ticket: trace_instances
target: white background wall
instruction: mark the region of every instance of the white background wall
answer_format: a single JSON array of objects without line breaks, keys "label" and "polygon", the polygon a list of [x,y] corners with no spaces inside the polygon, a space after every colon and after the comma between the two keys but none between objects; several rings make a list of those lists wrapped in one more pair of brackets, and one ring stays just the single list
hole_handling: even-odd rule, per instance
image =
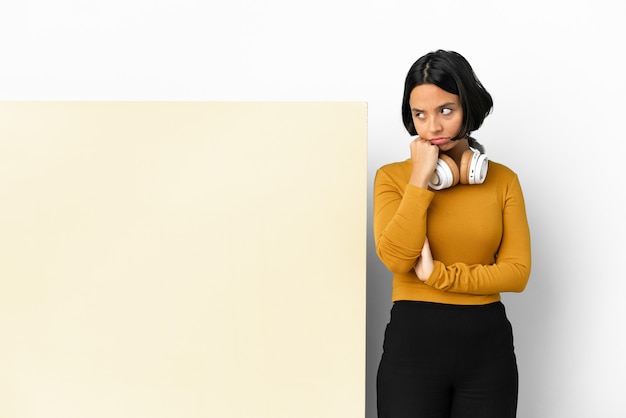
[{"label": "white background wall", "polygon": [[[495,2],[487,0],[411,1],[287,1],[114,0],[2,1],[0,5],[0,100],[353,100],[369,102],[369,196],[375,170],[384,163],[407,158],[409,138],[402,126],[399,111],[404,77],[409,66],[421,55],[436,48],[453,49],[466,56],[495,100],[495,110],[475,136],[486,146],[491,159],[507,164],[519,174],[524,189],[532,232],[534,262],[531,280],[525,293],[504,296],[514,328],[521,377],[519,418],[626,416],[623,399],[626,343],[624,333],[626,276],[621,265],[625,247],[623,158],[625,99],[624,29],[622,8],[616,0]],[[374,255],[370,230],[368,252],[368,294],[367,417],[375,417],[375,375],[390,304],[390,277]],[[254,140],[254,129],[242,114],[242,125]]]}]

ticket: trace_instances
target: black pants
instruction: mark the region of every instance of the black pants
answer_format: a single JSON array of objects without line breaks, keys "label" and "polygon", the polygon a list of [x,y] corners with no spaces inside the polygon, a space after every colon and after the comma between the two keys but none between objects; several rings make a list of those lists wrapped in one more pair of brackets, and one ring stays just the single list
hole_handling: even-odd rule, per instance
[{"label": "black pants", "polygon": [[518,375],[511,326],[506,316],[504,305],[500,302],[479,306],[465,306],[401,301],[394,304],[391,313],[391,319],[385,331],[384,350],[379,367],[377,381],[378,418],[511,418],[516,417],[518,385]]}]

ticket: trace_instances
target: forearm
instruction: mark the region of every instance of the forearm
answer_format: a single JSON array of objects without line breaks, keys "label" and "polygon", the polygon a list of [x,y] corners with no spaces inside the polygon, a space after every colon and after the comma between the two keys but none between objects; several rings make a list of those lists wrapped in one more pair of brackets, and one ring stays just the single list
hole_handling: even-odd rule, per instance
[{"label": "forearm", "polygon": [[380,194],[375,202],[374,225],[376,248],[377,253],[380,259],[390,271],[403,273],[411,270],[418,258],[426,236],[427,219],[426,214],[434,193],[427,190],[408,185],[403,196],[398,196],[394,199],[379,189]]},{"label": "forearm", "polygon": [[499,262],[489,265],[456,263],[448,266],[438,261],[434,261],[433,271],[425,283],[439,290],[450,292],[477,295],[488,295],[503,292],[522,292],[525,288],[530,275],[530,259],[514,262]]}]

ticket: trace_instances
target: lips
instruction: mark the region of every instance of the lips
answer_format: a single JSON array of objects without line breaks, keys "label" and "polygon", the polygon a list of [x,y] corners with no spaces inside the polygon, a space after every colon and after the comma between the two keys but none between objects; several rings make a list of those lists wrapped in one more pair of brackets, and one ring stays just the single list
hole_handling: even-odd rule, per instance
[{"label": "lips", "polygon": [[444,144],[450,141],[450,138],[445,138],[442,137],[438,138],[434,138],[430,140],[431,144],[435,145],[439,145]]}]

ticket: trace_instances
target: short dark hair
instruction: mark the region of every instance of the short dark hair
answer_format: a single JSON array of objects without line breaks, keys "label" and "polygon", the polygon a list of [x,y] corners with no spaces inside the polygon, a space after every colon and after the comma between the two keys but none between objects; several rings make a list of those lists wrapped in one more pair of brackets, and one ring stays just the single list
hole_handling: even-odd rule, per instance
[{"label": "short dark hair", "polygon": [[425,84],[433,84],[448,92],[459,96],[462,105],[463,115],[463,121],[460,131],[454,139],[458,139],[470,136],[471,132],[477,130],[482,124],[485,118],[491,111],[493,107],[493,99],[478,79],[469,63],[462,55],[453,51],[437,50],[421,57],[412,65],[406,77],[402,107],[402,116],[404,125],[410,135],[418,135],[414,125],[409,100],[412,90],[417,86]]}]

